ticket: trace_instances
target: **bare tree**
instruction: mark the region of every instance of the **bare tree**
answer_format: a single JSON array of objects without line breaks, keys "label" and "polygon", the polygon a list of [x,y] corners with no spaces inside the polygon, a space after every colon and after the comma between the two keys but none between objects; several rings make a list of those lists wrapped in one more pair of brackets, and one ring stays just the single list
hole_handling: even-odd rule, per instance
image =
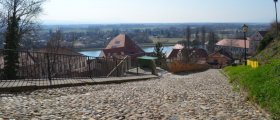
[{"label": "bare tree", "polygon": [[188,26],[186,30],[186,41],[183,41],[184,48],[181,50],[182,58],[183,56],[183,62],[184,60],[187,64],[189,62],[189,58],[190,46],[191,32],[191,28]]},{"label": "bare tree", "polygon": [[206,41],[206,28],[203,26],[201,29],[201,41],[200,41],[201,43],[201,47],[204,49],[206,49],[205,45]]},{"label": "bare tree", "polygon": [[51,53],[55,53],[62,47],[62,43],[64,39],[64,38],[63,34],[61,30],[58,30],[53,33],[51,33],[51,37],[47,44],[46,48],[47,50],[47,52]]},{"label": "bare tree", "polygon": [[[59,74],[58,68],[60,68],[68,63],[65,62],[67,62],[71,63],[71,56],[67,56],[67,61],[64,55],[59,55],[64,53],[60,53],[62,47],[62,43],[64,39],[64,38],[63,34],[61,30],[56,30],[56,31],[52,33],[51,31],[51,34],[50,32],[51,36],[48,42],[44,52],[46,52],[46,54],[44,54],[46,59],[45,63],[47,63],[47,67],[46,67],[48,72],[48,76],[51,83],[51,78]],[[71,66],[71,64],[68,65]]]},{"label": "bare tree", "polygon": [[212,31],[210,31],[207,37],[208,37],[208,43],[207,48],[209,53],[213,53],[215,50],[215,45],[217,41],[217,37],[215,33]]},{"label": "bare tree", "polygon": [[200,42],[199,29],[196,29],[195,36],[195,38],[192,42],[193,47],[198,48],[200,46]]},{"label": "bare tree", "polygon": [[5,67],[4,65],[5,72],[4,70],[4,72],[6,76],[6,79],[15,79],[17,74],[19,61],[18,60],[19,56],[17,52],[16,52],[20,47],[20,42],[25,34],[29,33],[36,28],[36,24],[35,20],[36,20],[38,15],[42,12],[41,6],[45,0],[0,0],[0,7],[1,23],[1,31],[4,36],[5,40],[5,44],[4,48],[9,50],[4,54]]},{"label": "bare tree", "polygon": [[22,35],[23,35],[30,32],[34,30],[38,27],[37,21],[36,21],[38,16],[42,11],[41,5],[47,0],[0,0],[0,4],[2,9],[0,11],[1,11],[2,19],[2,24],[4,23],[3,27],[7,27],[9,19],[14,18],[18,19],[19,29],[19,34]]}]

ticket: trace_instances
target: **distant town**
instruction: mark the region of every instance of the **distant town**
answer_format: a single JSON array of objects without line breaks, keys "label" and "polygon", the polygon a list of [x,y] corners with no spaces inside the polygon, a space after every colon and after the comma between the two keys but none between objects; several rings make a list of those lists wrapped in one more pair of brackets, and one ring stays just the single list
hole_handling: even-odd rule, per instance
[{"label": "distant town", "polygon": [[[175,23],[173,24],[126,24],[92,25],[44,25],[35,33],[30,35],[28,40],[22,41],[21,45],[25,48],[32,48],[36,49],[45,47],[50,39],[52,34],[57,31],[60,31],[61,36],[61,45],[65,47],[69,47],[77,50],[77,51],[97,49],[101,49],[105,47],[111,39],[121,33],[125,33],[130,36],[132,40],[141,46],[153,46],[157,42],[161,42],[166,45],[170,45],[172,46],[181,41],[186,40],[186,29],[188,26],[191,27],[192,41],[195,45],[195,38],[196,34],[201,35],[201,28],[205,29],[206,34],[212,31],[217,35],[217,41],[226,38],[242,38],[243,34],[240,27],[244,24],[238,23],[201,23],[185,24]],[[248,35],[252,35],[257,31],[263,31],[269,28],[270,24],[260,23],[249,23],[248,25],[250,28]],[[0,43],[4,43],[3,39],[0,39]],[[3,48],[3,44],[1,44],[0,48]]]}]

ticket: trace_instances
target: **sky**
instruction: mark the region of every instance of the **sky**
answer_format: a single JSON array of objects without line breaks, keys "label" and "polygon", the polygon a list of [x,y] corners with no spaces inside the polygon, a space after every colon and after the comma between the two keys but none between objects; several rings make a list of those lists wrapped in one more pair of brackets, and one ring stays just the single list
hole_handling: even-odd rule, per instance
[{"label": "sky", "polygon": [[[202,23],[240,23],[244,22],[249,23],[268,23],[275,20],[275,12],[273,0],[48,0],[43,6],[43,13],[40,17],[40,20],[45,24],[99,24],[132,23]],[[280,8],[280,1],[277,6]]]}]

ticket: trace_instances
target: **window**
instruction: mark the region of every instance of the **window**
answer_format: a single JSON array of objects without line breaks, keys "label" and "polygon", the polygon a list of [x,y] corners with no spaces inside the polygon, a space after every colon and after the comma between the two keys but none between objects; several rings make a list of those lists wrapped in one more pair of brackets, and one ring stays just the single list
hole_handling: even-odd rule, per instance
[{"label": "window", "polygon": [[115,44],[120,44],[122,42],[118,41],[115,41]]}]

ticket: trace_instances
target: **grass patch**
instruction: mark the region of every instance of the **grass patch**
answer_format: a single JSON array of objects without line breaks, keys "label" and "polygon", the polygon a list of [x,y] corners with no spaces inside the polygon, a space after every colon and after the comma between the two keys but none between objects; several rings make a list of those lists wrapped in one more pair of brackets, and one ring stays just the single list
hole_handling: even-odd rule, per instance
[{"label": "grass patch", "polygon": [[184,38],[158,38],[150,36],[149,39],[150,39],[154,42],[153,43],[161,42],[162,43],[170,43],[175,44],[179,42],[180,41],[184,40]]},{"label": "grass patch", "polygon": [[267,64],[263,65],[258,68],[254,69],[250,67],[246,66],[240,66],[232,67],[232,66],[224,68],[224,70],[228,75],[230,78],[230,82],[233,82],[238,84],[244,89],[248,92],[248,96],[251,101],[255,102],[261,106],[263,108],[267,110],[271,113],[273,119],[280,119],[280,60],[272,60]]}]

